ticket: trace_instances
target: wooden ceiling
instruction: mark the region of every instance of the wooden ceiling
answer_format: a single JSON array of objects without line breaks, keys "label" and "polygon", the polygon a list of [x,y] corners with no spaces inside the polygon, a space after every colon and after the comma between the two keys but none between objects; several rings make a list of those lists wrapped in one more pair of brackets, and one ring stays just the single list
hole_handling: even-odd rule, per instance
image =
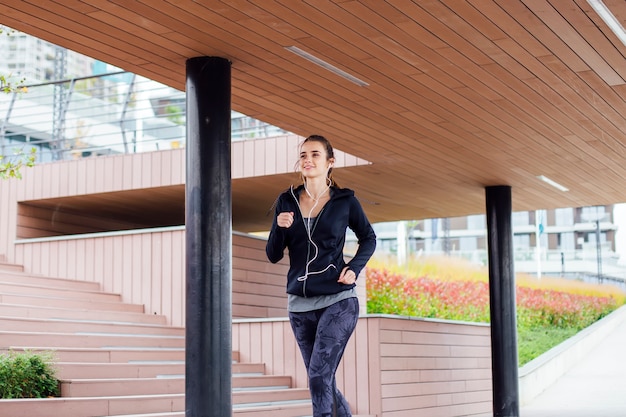
[{"label": "wooden ceiling", "polygon": [[[484,186],[511,185],[514,211],[610,204],[626,201],[626,48],[585,0],[377,0],[349,1],[237,0],[230,1],[96,0],[21,1],[0,0],[0,23],[177,88],[185,89],[185,60],[198,56],[220,56],[232,61],[232,109],[301,135],[319,133],[328,137],[337,148],[369,161],[372,165],[340,169],[335,174],[342,185],[355,189],[372,221],[460,216],[485,212]],[[260,179],[238,179],[233,182],[233,205],[248,197],[259,207],[258,222],[248,222],[251,229],[267,222],[266,212],[276,195],[266,191],[288,187],[284,175]],[[293,45],[369,84],[361,87],[285,49]],[[624,27],[626,24],[626,1],[603,0]],[[570,189],[565,193],[537,179],[541,174]]]}]

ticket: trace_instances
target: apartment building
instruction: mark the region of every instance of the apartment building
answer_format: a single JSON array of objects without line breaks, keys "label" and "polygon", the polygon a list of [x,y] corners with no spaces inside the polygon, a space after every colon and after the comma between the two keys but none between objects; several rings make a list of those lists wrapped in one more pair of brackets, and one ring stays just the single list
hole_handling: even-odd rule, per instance
[{"label": "apartment building", "polygon": [[[585,274],[613,276],[626,278],[624,270],[624,245],[620,225],[625,224],[624,204],[617,205],[540,210],[533,212],[514,212],[512,220],[514,239],[515,271],[537,274],[573,276]],[[486,215],[476,215],[464,217],[376,224],[375,228],[379,239],[378,252],[397,256],[400,263],[409,256],[432,255],[445,255],[462,257],[482,265],[487,265]]]}]

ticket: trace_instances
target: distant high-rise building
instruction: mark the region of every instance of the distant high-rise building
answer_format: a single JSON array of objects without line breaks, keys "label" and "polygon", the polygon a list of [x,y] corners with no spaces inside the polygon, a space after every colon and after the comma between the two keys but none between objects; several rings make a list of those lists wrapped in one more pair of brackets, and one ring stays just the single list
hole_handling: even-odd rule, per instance
[{"label": "distant high-rise building", "polygon": [[[59,64],[56,60],[59,56],[58,51],[60,47],[32,36],[11,29],[5,26],[0,26],[3,32],[0,38],[0,55],[3,59],[0,63],[0,71],[5,72],[15,77],[25,78],[27,83],[33,83],[55,80],[55,65]],[[63,73],[62,78],[68,78],[92,75],[95,60],[79,53],[67,50],[64,75]]]}]

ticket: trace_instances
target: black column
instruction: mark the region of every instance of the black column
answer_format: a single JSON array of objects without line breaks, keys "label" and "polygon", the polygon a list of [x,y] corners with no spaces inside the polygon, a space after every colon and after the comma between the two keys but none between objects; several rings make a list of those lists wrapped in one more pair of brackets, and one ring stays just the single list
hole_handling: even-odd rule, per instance
[{"label": "black column", "polygon": [[494,417],[519,417],[519,396],[515,284],[513,244],[511,186],[492,186],[486,188],[486,199],[488,242],[491,332],[492,356],[493,412]]},{"label": "black column", "polygon": [[232,417],[231,387],[232,373],[232,229],[230,107],[231,67],[229,60],[215,57],[198,57],[189,59],[186,64],[187,77],[186,82],[187,130],[186,153],[186,392],[186,417]]}]

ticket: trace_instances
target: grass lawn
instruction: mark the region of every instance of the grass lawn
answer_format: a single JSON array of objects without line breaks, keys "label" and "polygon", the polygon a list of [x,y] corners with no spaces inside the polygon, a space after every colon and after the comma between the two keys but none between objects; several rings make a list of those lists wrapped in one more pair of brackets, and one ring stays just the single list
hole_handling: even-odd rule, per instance
[{"label": "grass lawn", "polygon": [[576,334],[578,330],[571,328],[564,329],[556,327],[539,327],[537,328],[526,328],[518,329],[518,362],[520,367],[527,363]]}]

